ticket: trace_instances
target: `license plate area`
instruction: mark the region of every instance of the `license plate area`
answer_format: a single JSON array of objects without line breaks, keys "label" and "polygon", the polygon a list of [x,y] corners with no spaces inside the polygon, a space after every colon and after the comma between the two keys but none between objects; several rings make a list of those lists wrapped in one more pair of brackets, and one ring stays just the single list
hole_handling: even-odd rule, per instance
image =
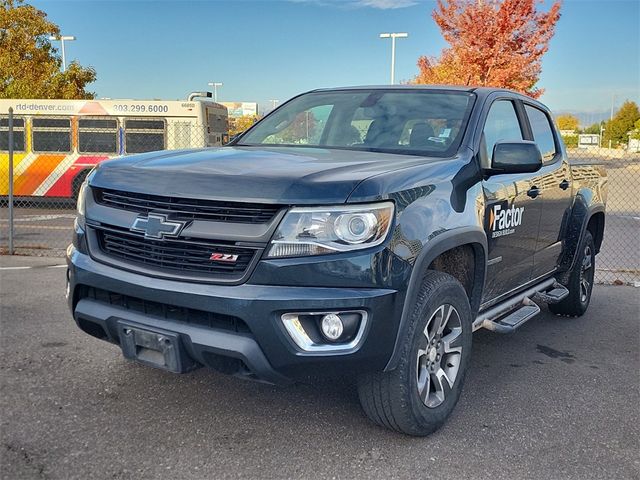
[{"label": "license plate area", "polygon": [[122,350],[125,357],[153,367],[162,369],[177,373],[182,373],[194,369],[195,363],[186,354],[180,342],[180,337],[176,333],[144,327],[121,321],[118,325],[118,331]]}]

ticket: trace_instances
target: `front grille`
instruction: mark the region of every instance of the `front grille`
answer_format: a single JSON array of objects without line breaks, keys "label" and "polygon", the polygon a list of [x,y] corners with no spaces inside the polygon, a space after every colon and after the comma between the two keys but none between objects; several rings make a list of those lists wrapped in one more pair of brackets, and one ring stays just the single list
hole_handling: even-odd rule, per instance
[{"label": "front grille", "polygon": [[213,201],[209,200],[162,196],[97,188],[93,188],[95,201],[99,204],[110,207],[140,213],[148,213],[152,211],[172,214],[172,218],[183,220],[202,220],[222,222],[259,224],[270,222],[279,210],[279,206],[257,204],[226,202]]},{"label": "front grille", "polygon": [[158,317],[173,321],[182,322],[211,328],[249,334],[250,330],[244,321],[237,317],[194,309],[150,301],[89,286],[82,286],[79,290],[77,301],[85,298],[126,309],[130,311]]},{"label": "front grille", "polygon": [[[123,260],[127,262],[162,270],[179,271],[188,274],[193,273],[211,275],[211,280],[224,278],[231,279],[238,279],[245,273],[258,251],[255,249],[191,239],[154,240],[146,238],[143,235],[113,226],[96,225],[91,227],[95,230],[100,250],[109,257]],[[239,256],[235,263],[216,262],[210,259],[212,252]]]}]

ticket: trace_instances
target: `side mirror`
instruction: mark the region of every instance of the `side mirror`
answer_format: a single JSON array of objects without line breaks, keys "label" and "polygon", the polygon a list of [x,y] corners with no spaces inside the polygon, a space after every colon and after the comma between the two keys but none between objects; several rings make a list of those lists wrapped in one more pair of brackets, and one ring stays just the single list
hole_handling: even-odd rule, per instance
[{"label": "side mirror", "polygon": [[538,171],[542,166],[542,156],[539,149],[535,143],[531,141],[506,141],[496,143],[494,147],[489,174],[514,173],[532,173]]}]

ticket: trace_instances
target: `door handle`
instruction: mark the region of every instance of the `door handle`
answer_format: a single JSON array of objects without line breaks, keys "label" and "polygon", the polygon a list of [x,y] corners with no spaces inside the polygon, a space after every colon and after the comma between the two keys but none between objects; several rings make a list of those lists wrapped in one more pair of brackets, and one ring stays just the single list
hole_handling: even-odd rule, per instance
[{"label": "door handle", "polygon": [[532,198],[535,198],[542,194],[541,193],[540,189],[536,186],[532,186],[527,192],[527,195]]},{"label": "door handle", "polygon": [[564,179],[559,185],[561,189],[565,190],[569,188],[570,184],[570,182],[566,179]]}]

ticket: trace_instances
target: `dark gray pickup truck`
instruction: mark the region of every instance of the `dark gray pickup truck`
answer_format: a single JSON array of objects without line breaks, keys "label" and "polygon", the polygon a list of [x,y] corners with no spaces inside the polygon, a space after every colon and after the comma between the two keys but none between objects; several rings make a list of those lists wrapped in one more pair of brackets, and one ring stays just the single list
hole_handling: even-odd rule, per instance
[{"label": "dark gray pickup truck", "polygon": [[582,316],[590,303],[596,256],[604,239],[606,175],[598,166],[572,166],[548,110],[535,100],[509,91],[486,88],[420,87],[361,87],[312,91],[289,100],[224,148],[155,152],[102,162],[90,173],[80,192],[73,244],[68,248],[68,302],[77,325],[89,335],[120,345],[125,357],[175,372],[186,372],[203,365],[231,374],[278,384],[328,375],[357,378],[360,401],[368,416],[380,425],[412,435],[426,435],[441,426],[458,401],[471,357],[472,332],[483,327],[501,333],[512,332],[540,312],[541,302],[557,315]]}]

